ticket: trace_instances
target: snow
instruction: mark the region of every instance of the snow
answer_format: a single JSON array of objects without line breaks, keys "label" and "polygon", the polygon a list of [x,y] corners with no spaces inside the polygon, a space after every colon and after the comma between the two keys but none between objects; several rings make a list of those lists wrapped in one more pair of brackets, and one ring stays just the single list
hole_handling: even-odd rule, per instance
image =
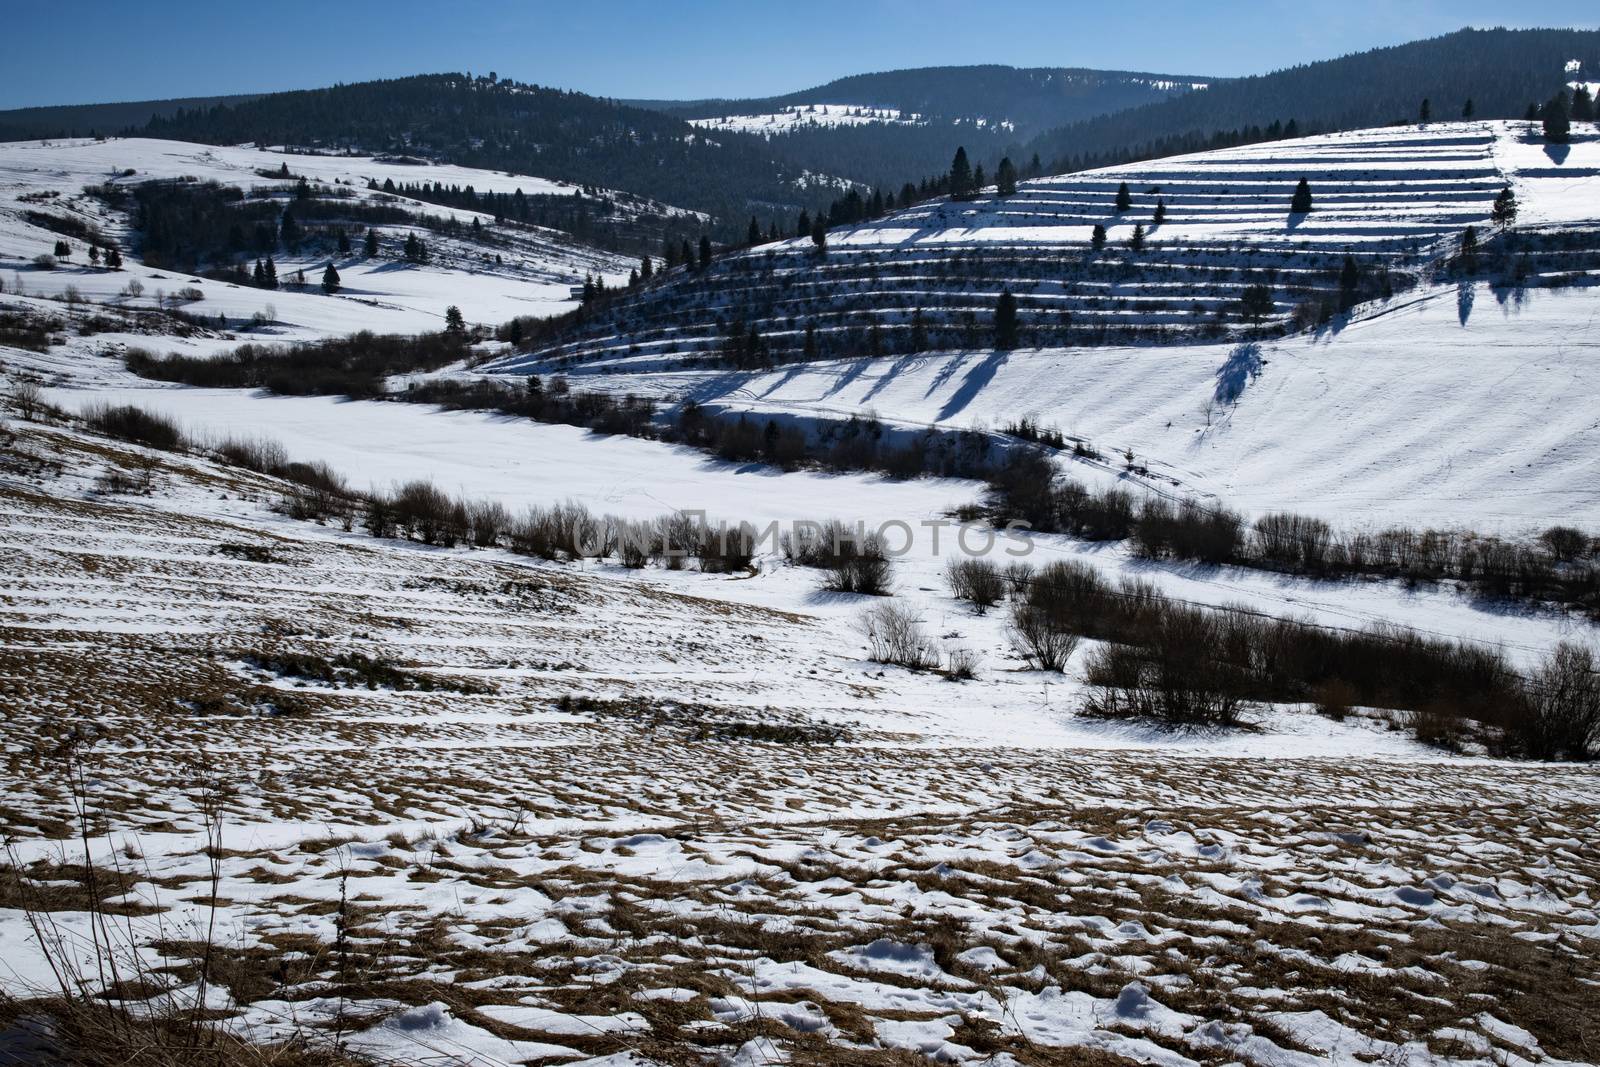
[{"label": "snow", "polygon": [[[694,400],[726,412],[835,421],[867,410],[893,426],[997,429],[1024,416],[1092,442],[1107,458],[1102,463],[1062,460],[1071,475],[1102,485],[1118,479],[1119,458],[1126,448],[1154,472],[1147,489],[1171,495],[1194,495],[1254,514],[1285,509],[1321,515],[1340,525],[1464,526],[1483,532],[1526,534],[1559,522],[1600,526],[1600,413],[1584,401],[1586,383],[1600,370],[1600,287],[1514,291],[1479,283],[1424,287],[1341,327],[1249,347],[1215,344],[935,353],[894,358],[827,361],[763,372],[677,370],[628,372],[628,362],[604,365],[611,373],[575,376],[581,387]],[[507,372],[524,373],[528,365],[508,359]]]},{"label": "snow", "polygon": [[[24,210],[74,217],[99,227],[129,252],[134,244],[123,218],[81,194],[85,185],[190,177],[249,187],[282,187],[283,179],[260,177],[255,170],[288,167],[319,183],[346,182],[360,199],[367,199],[366,179],[473,185],[478,191],[571,192],[573,187],[536,178],[449,166],[412,166],[378,162],[369,157],[321,156],[133,138],[125,139],[0,143],[0,266],[8,294],[21,290],[36,296],[59,297],[71,286],[88,301],[154,308],[158,291],[172,296],[187,285],[201,290],[204,299],[183,309],[209,317],[224,314],[236,329],[257,313],[268,314],[277,324],[253,339],[297,340],[367,329],[383,332],[415,332],[440,328],[446,306],[460,305],[469,322],[500,323],[514,316],[555,314],[574,305],[569,290],[589,273],[605,277],[609,284],[622,284],[637,261],[585,247],[564,234],[542,229],[509,231],[512,244],[503,250],[503,265],[484,259],[481,247],[431,238],[434,263],[418,266],[391,258],[407,226],[380,227],[391,244],[385,258],[370,260],[357,256],[336,259],[343,288],[331,297],[316,287],[327,257],[284,255],[277,258],[278,275],[284,282],[303,269],[310,283],[306,289],[269,291],[152,269],[125,253],[125,269],[114,272],[88,266],[86,248],[74,238],[75,254],[53,272],[35,269],[34,257],[51,251],[59,235],[25,221]],[[401,199],[415,213],[472,220],[474,212]],[[45,192],[58,195],[42,203],[23,203],[18,197]],[[141,297],[124,295],[130,281],[137,279],[145,290]],[[479,222],[490,225],[493,217],[479,214]]]},{"label": "snow", "polygon": [[[1599,781],[1591,768],[1488,759],[1427,748],[1377,710],[1333,721],[1292,703],[1251,709],[1248,729],[1180,731],[1083,717],[1082,653],[1062,676],[1026,670],[1006,640],[1004,612],[981,615],[949,596],[925,523],[977,498],[979,484],[727,465],[687,448],[421,405],[166,387],[133,379],[119,365],[121,345],[213,353],[234,342],[104,334],[1,355],[6,381],[39,380],[64,408],[122,400],[170,413],[199,435],[266,436],[366,487],[417,478],[517,509],[567,500],[638,519],[680,508],[759,523],[819,518],[907,522],[918,541],[894,566],[895,592],[943,646],[977,650],[980,677],[964,684],[867,662],[856,622],[871,599],[820,592],[815,574],[766,553],[750,575],[537,562],[496,549],[426,547],[290,519],[272,510],[281,486],[198,456],[159,455],[148,495],[97,490],[98,474],[138,466],[138,451],[65,427],[10,420],[0,476],[0,612],[7,678],[5,835],[20,859],[78,863],[82,846],[48,827],[68,811],[44,739],[76,727],[89,765],[87,804],[109,831],[85,847],[102,865],[137,855],[130,896],[162,910],[112,924],[151,964],[214,916],[229,948],[305,969],[242,1009],[219,987],[210,996],[240,1031],[264,1039],[340,1027],[351,1049],[385,1062],[517,1063],[545,1059],[641,1067],[635,1039],[749,1064],[822,1057],[821,1042],[957,1062],[1005,1062],[981,1036],[1026,1043],[1035,1059],[1105,1054],[1174,1067],[1202,1058],[1293,1064],[1378,1059],[1442,1065],[1426,1042],[1452,1040],[1487,1060],[1553,1059],[1572,1046],[1555,1013],[1464,986],[1494,958],[1507,986],[1558,999],[1593,977]],[[725,410],[821,419],[874,410],[892,426],[993,426],[1025,414],[1089,438],[1110,457],[1099,466],[1061,459],[1078,477],[1263,511],[1288,506],[1350,522],[1462,523],[1517,533],[1552,521],[1599,522],[1592,287],[1525,291],[1427,286],[1324,331],[1240,352],[1230,345],[956,352],[735,374],[627,364],[576,383],[702,401]],[[1561,639],[1595,642],[1588,623],[1552,612],[1496,610],[1442,587],[1333,581],[1136,560],[1125,547],[1038,537],[1032,561],[1069,559],[1191,599],[1353,627],[1386,621],[1501,646],[1524,665]],[[537,284],[440,267],[349,273],[377,302],[277,292],[283,338],[414,325],[452,301],[476,319],[542,300]],[[1344,155],[1466,153],[1473,196],[1510,175],[1536,218],[1580,223],[1588,184],[1585,141],[1560,165],[1507,126],[1476,126],[1464,148],[1396,130],[1332,140]],[[322,686],[251,668],[269,650],[385,657],[432,678],[483,680],[492,692]],[[35,991],[51,978],[24,915],[0,909],[0,989]],[[119,279],[84,271],[21,272],[32,296],[0,295],[5,308],[61,310],[39,295],[72,281],[94,300],[132,276],[175,287],[133,262]],[[345,891],[361,915],[352,936],[382,998],[331,996]],[[220,891],[212,902],[195,752],[226,784]],[[0,147],[17,184],[0,193],[0,255],[19,259],[45,239],[17,215],[29,156]],[[698,729],[724,722],[837,726],[834,744],[710,739]],[[310,703],[301,717],[201,712],[198,697],[254,687]],[[208,310],[244,314],[262,294],[206,284]],[[52,925],[81,947],[90,917],[60,910]],[[1114,460],[1125,446],[1154,472],[1136,482]],[[219,551],[239,543],[263,548],[271,563]],[[1242,214],[1202,224],[1249,228]]]},{"label": "snow", "polygon": [[787,132],[799,127],[832,127],[874,125],[916,125],[924,120],[916,113],[903,113],[899,109],[835,103],[796,104],[773,113],[717,116],[691,119],[690,124],[707,129],[768,135]]}]

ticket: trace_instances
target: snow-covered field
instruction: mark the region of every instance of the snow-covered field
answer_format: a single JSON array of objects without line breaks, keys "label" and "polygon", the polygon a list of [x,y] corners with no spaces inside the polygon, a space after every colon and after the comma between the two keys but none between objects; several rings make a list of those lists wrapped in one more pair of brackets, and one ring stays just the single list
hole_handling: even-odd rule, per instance
[{"label": "snow-covered field", "polygon": [[[1412,738],[1406,714],[1359,708],[1339,719],[1295,703],[1252,707],[1245,728],[1172,730],[1084,717],[1086,641],[1063,675],[1030,670],[1009,644],[1004,611],[981,614],[952,598],[929,523],[978,498],[980,484],[728,465],[688,448],[422,405],[157,386],[120,368],[125,346],[220,353],[235,341],[72,330],[132,276],[173,288],[131,257],[121,277],[82,270],[8,272],[49,246],[19,215],[32,182],[70,197],[120,143],[0,149],[0,310],[66,317],[48,352],[0,349],[0,376],[68,410],[124,400],[174,416],[196,437],[269,437],[364,489],[426,477],[450,492],[519,509],[568,501],[635,519],[684,509],[760,525],[826,518],[907,524],[914,545],[894,566],[894,603],[910,607],[940,646],[977,657],[969,682],[869,662],[858,620],[875,599],[819,591],[817,574],[766,552],[748,575],[537,562],[501,550],[428,547],[283,517],[280,483],[196,456],[153,453],[9,411],[0,438],[0,831],[52,904],[46,910],[71,955],[91,939],[75,803],[81,800],[122,960],[159,967],[192,995],[197,934],[217,930],[210,1004],[253,1038],[339,1032],[351,1050],[389,1061],[459,1063],[1054,1063],[1595,1062],[1600,780],[1588,766],[1519,763],[1427,747]],[[995,426],[1026,415],[1094,441],[1108,464],[1062,463],[1096,485],[1127,481],[1114,457],[1126,447],[1153,471],[1142,488],[1261,512],[1286,506],[1350,523],[1461,524],[1519,535],[1555,521],[1600,524],[1593,287],[1525,290],[1427,285],[1326,331],[1242,350],[1233,344],[953,352],[735,373],[668,368],[647,352],[571,370],[576,384],[809,419],[873,411],[892,425]],[[1125,546],[1038,537],[1030,561],[1075,560],[1181,599],[1348,627],[1387,623],[1501,647],[1524,669],[1561,640],[1597,647],[1593,624],[1549,609],[1507,610],[1444,586],[1332,580],[1136,559]],[[363,298],[205,286],[207,313],[276,303],[279,337],[430,328],[450,302],[482,322],[558,302],[551,282],[454,264],[344,273]],[[1536,224],[1592,222],[1586,141],[1564,162],[1532,158],[1513,127],[1477,124],[1430,137],[1401,129],[1329,139],[1345,167],[1422,154],[1466,191],[1435,210],[1454,227],[1509,172]],[[0,890],[0,988],[14,993],[50,982],[38,940],[9,881]],[[180,146],[170,164],[250,169],[259,152]],[[1263,229],[1238,204],[1198,225]],[[550,252],[550,278],[602,260]],[[1423,239],[1435,223],[1399,211],[1397,226]],[[1376,217],[1361,205],[1333,248]],[[71,281],[90,303],[47,300]],[[515,358],[494,369],[518,375],[544,365]],[[1272,169],[1267,145],[1241,167]]]},{"label": "snow-covered field", "polygon": [[[869,664],[840,616],[751,604],[799,593],[792,571],[739,580],[680,572],[642,581],[611,570],[531,564],[495,552],[426,550],[273,516],[271,482],[197,460],[161,456],[149,496],[100,495],[89,480],[107,468],[139,469],[139,450],[25,425],[5,455],[0,666],[7,686],[5,831],[34,879],[76,885],[71,768],[81,765],[90,839],[123,968],[181,965],[215,928],[210,1005],[261,1040],[337,1026],[352,1049],[392,1061],[648,1063],[706,1059],[890,1062],[907,1052],[945,1062],[1048,1063],[1093,1053],[1149,1063],[1482,1059],[1583,1060],[1594,962],[1597,778],[1585,769],[1444,758],[1367,719],[1272,713],[1252,732],[1183,736],[1085,724],[1048,679],[993,662],[980,683],[953,684]],[[311,681],[283,663],[354,653],[400,664],[410,681],[399,688]],[[33,934],[10,903],[0,909],[0,953],[11,990],[51,981]],[[79,952],[90,939],[87,913],[61,898],[43,940]],[[946,600],[940,629],[971,632],[984,622]]]},{"label": "snow-covered field", "polygon": [[[513,246],[498,264],[471,245],[435,241],[433,264],[405,264],[392,246],[383,258],[335,257],[343,286],[335,296],[324,295],[317,286],[327,256],[280,255],[276,264],[282,280],[304,269],[309,286],[268,291],[149,268],[129,255],[121,272],[92,267],[80,240],[72,257],[53,270],[36,269],[34,259],[51,252],[59,235],[26,220],[28,210],[90,223],[127,249],[132,245],[124,218],[81,192],[87,184],[134,184],[155,179],[193,178],[251,189],[283,187],[284,180],[259,174],[285,166],[314,182],[346,185],[358,199],[368,199],[367,180],[472,186],[481,192],[571,193],[574,187],[537,178],[443,165],[406,165],[357,156],[324,156],[138,138],[0,143],[0,281],[7,292],[57,298],[71,288],[88,301],[146,308],[190,285],[200,290],[204,298],[180,304],[190,314],[224,315],[236,325],[261,312],[274,320],[266,339],[303,339],[364,329],[402,333],[439,329],[446,306],[460,306],[470,322],[499,323],[518,315],[551,315],[572,306],[569,290],[589,273],[619,284],[637,262],[581,245],[556,230],[509,230]],[[399,198],[398,202],[417,213],[472,222],[474,212]],[[389,234],[396,247],[407,229],[397,225]],[[138,280],[142,295],[127,294],[129,282]],[[51,193],[54,197],[23,202],[19,197]],[[481,225],[491,224],[492,216],[476,214]]]}]

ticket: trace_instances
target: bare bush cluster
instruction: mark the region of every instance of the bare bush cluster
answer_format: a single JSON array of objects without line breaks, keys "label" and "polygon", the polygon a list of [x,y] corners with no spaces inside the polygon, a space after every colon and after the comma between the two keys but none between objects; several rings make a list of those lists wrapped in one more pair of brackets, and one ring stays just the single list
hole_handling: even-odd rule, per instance
[{"label": "bare bush cluster", "polygon": [[1060,532],[1090,540],[1128,540],[1141,557],[1237,565],[1321,577],[1368,575],[1413,581],[1458,581],[1489,597],[1549,600],[1573,604],[1600,613],[1600,540],[1569,526],[1550,527],[1535,542],[1519,543],[1460,531],[1404,528],[1340,531],[1323,519],[1287,512],[1271,512],[1248,524],[1234,511],[1192,500],[1173,502],[1154,496],[1137,503],[1124,489],[1092,490],[1075,481],[1059,479],[1046,451],[1015,452],[990,482],[993,516],[1026,521],[1035,532]]},{"label": "bare bush cluster", "polygon": [[913,670],[930,670],[939,666],[940,656],[938,647],[922,627],[915,609],[901,603],[885,602],[865,611],[859,619],[858,626],[868,642],[870,658],[875,662],[900,666]]},{"label": "bare bush cluster", "polygon": [[801,523],[782,536],[780,544],[785,558],[795,564],[825,570],[822,588],[828,591],[869,595],[888,595],[891,567],[880,538],[861,524],[853,527],[836,519],[823,523]]},{"label": "bare bush cluster", "polygon": [[953,597],[973,603],[980,614],[1000,603],[1007,593],[1008,584],[999,567],[990,560],[979,558],[958,558],[947,564],[946,577]]}]

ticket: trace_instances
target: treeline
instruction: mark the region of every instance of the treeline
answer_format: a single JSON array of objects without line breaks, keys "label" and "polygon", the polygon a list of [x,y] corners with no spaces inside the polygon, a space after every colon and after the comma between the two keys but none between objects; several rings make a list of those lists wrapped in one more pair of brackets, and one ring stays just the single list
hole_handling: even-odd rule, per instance
[{"label": "treeline", "polygon": [[594,186],[577,188],[570,194],[526,194],[519,188],[510,193],[488,191],[479,193],[473,185],[449,185],[439,182],[398,183],[386,178],[382,184],[369,180],[368,190],[493,215],[497,224],[511,223],[561,230],[586,243],[614,251],[650,254],[661,244],[673,249],[699,235],[703,227],[697,216],[659,212],[651,202],[624,194],[608,193]]},{"label": "treeline", "polygon": [[304,179],[278,188],[260,187],[247,192],[235,186],[179,179],[150,181],[131,186],[110,183],[89,186],[84,190],[114,207],[130,211],[144,261],[151,266],[205,275],[241,284],[263,284],[262,277],[247,275],[244,261],[251,257],[270,263],[277,252],[299,253],[305,251],[348,257],[359,249],[368,259],[395,252],[418,261],[413,249],[419,240],[413,232],[404,248],[388,248],[376,226],[401,225],[459,235],[468,229],[454,218],[413,213],[396,206],[360,201],[350,189],[308,184]]},{"label": "treeline", "polygon": [[129,370],[142,377],[210,388],[259,388],[285,395],[346,395],[356,399],[384,396],[387,376],[434,370],[466,357],[471,336],[463,331],[446,331],[416,335],[379,335],[368,332],[293,345],[242,344],[223,357],[205,357],[174,354],[162,358],[136,347],[128,350],[124,359]]},{"label": "treeline", "polygon": [[1062,670],[1082,637],[1102,642],[1083,659],[1084,679],[1094,688],[1083,710],[1098,716],[1150,718],[1173,724],[1232,725],[1252,702],[1313,703],[1324,713],[1342,719],[1356,705],[1410,711],[1410,724],[1422,741],[1456,748],[1473,736],[1482,737],[1493,753],[1544,759],[1588,759],[1600,754],[1600,676],[1588,651],[1563,645],[1530,677],[1521,676],[1500,649],[1428,637],[1400,627],[1342,630],[1268,616],[1240,607],[1209,608],[1169,599],[1145,580],[1108,581],[1087,565],[1055,562],[1039,570],[1001,572],[986,559],[964,563],[952,590],[970,600],[975,580],[997,598],[1003,588],[1011,591],[1011,636],[1018,651],[1036,668]]},{"label": "treeline", "polygon": [[[1377,49],[1256,76],[1219,81],[1206,90],[1064,126],[1029,141],[1025,148],[1055,162],[1053,171],[1211,148],[1218,130],[1246,131],[1290,114],[1305,132],[1364,128],[1418,121],[1423,100],[1431,101],[1430,116],[1435,121],[1459,119],[1472,103],[1471,115],[1482,118],[1521,118],[1530,101],[1545,101],[1569,79],[1594,80],[1600,67],[1600,32],[1589,30],[1546,30],[1468,29],[1431,39]],[[1579,61],[1580,73],[1564,74],[1568,62]]]},{"label": "treeline", "polygon": [[1600,620],[1600,539],[1571,527],[1553,526],[1531,545],[1451,530],[1392,528],[1375,531],[1341,531],[1319,518],[1284,512],[1270,513],[1250,523],[1234,511],[1188,499],[1176,502],[1152,495],[1137,497],[1123,489],[1093,490],[1074,480],[1058,478],[1048,453],[1040,450],[1016,450],[991,482],[991,514],[1004,520],[1022,519],[1038,532],[1057,532],[1094,541],[1128,541],[1136,554],[1144,558],[1236,565],[1320,578],[1370,576],[1414,583],[1456,581],[1485,597],[1559,603],[1578,608]]},{"label": "treeline", "polygon": [[350,149],[444,160],[466,166],[625,190],[655,201],[710,213],[718,240],[738,241],[752,205],[781,205],[786,214],[819,204],[826,195],[798,183],[804,168],[780,158],[753,138],[711,137],[679,118],[598,98],[499,78],[453,73],[420,76],[274,94],[154,117],[136,133],[216,144],[267,143],[337,151]]}]

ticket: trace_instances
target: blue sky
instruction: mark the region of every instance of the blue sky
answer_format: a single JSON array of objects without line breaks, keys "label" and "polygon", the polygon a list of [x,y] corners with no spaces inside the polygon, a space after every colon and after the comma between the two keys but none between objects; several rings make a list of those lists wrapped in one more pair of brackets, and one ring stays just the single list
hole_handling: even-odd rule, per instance
[{"label": "blue sky", "polygon": [[945,0],[810,0],[804,3],[722,0],[567,2],[296,0],[147,5],[89,0],[51,4],[4,0],[0,6],[0,108],[279,90],[426,72],[467,70],[610,96],[679,98],[767,95],[809,87],[847,74],[914,66],[993,62],[1024,66],[1078,66],[1216,75],[1250,74],[1476,25],[1598,26],[1596,6],[1528,1],[1514,6],[1470,0],[1210,0],[1189,3],[1145,0],[980,3]]}]

